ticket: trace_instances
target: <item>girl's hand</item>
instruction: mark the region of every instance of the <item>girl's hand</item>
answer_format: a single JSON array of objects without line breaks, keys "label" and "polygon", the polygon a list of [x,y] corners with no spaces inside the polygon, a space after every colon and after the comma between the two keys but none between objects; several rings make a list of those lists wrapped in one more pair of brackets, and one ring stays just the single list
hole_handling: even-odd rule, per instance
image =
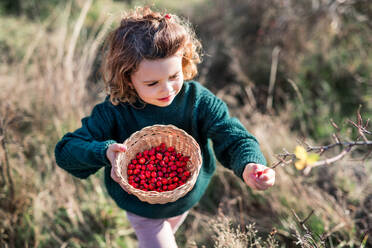
[{"label": "girl's hand", "polygon": [[259,190],[264,190],[274,185],[275,181],[275,171],[272,169],[260,164],[250,163],[248,164],[247,164],[243,172],[243,178],[246,184],[252,188],[252,189]]},{"label": "girl's hand", "polygon": [[106,151],[106,156],[110,162],[112,166],[111,173],[111,177],[114,181],[119,182],[120,182],[120,178],[116,175],[115,171],[116,163],[115,163],[117,156],[119,152],[124,152],[128,149],[123,144],[115,143],[109,146]]}]

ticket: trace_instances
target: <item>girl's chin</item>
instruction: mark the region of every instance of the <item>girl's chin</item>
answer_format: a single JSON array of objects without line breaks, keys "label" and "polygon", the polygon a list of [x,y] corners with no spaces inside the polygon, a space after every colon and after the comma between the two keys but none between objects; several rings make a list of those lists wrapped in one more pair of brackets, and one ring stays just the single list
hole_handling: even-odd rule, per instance
[{"label": "girl's chin", "polygon": [[155,104],[154,105],[161,107],[165,107],[170,105],[172,102],[173,101],[164,102],[160,101]]}]

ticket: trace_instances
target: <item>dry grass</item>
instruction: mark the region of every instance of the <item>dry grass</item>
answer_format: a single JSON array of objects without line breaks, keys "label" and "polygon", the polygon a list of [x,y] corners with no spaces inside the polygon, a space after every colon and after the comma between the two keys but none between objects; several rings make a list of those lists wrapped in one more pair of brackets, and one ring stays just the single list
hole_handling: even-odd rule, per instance
[{"label": "dry grass", "polygon": [[[71,16],[71,3],[67,5],[60,14],[57,9],[41,26],[31,27],[34,33],[33,39],[24,40],[25,51],[22,57],[13,56],[13,60],[1,65],[0,88],[0,125],[2,141],[1,152],[2,183],[0,215],[4,221],[0,225],[0,245],[7,247],[49,247],[91,244],[101,244],[106,247],[116,247],[125,240],[130,248],[131,233],[123,211],[113,207],[113,202],[107,197],[101,180],[96,176],[85,182],[76,180],[56,166],[53,153],[55,143],[64,133],[78,127],[80,118],[87,113],[95,98],[90,95],[102,92],[102,87],[92,88],[88,83],[99,47],[112,22],[112,18],[107,18],[104,11],[88,34],[83,24],[93,1],[86,1],[76,21]],[[16,28],[26,25],[26,20],[17,20],[18,24],[7,28]],[[117,239],[118,244],[111,243]],[[15,22],[9,18],[8,22]],[[5,31],[11,33],[13,29]]]}]

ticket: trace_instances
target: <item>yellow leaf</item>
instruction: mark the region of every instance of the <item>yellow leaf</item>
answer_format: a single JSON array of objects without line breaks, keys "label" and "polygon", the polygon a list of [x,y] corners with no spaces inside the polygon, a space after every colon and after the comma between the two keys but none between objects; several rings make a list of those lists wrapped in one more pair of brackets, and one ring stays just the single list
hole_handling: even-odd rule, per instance
[{"label": "yellow leaf", "polygon": [[297,146],[295,150],[295,155],[297,159],[296,163],[295,161],[295,166],[297,170],[303,170],[305,167],[313,165],[319,159],[319,155],[314,153],[308,153],[305,148],[301,146]]},{"label": "yellow leaf", "polygon": [[303,170],[304,169],[306,165],[306,161],[302,160],[295,162],[295,166],[297,170]]},{"label": "yellow leaf", "polygon": [[308,155],[307,156],[307,152],[305,148],[301,146],[297,146],[295,150],[295,154],[297,159],[302,160],[306,160]]},{"label": "yellow leaf", "polygon": [[315,162],[319,160],[319,154],[311,153],[312,154],[308,154],[308,157],[306,161],[309,166],[313,165]]}]

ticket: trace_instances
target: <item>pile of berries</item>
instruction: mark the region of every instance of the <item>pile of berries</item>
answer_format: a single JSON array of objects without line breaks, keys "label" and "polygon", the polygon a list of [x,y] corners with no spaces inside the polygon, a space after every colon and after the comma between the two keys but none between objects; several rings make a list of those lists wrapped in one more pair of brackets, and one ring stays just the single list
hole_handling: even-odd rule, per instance
[{"label": "pile of berries", "polygon": [[128,183],[135,188],[146,191],[155,191],[159,192],[170,191],[186,183],[192,173],[187,168],[187,163],[191,157],[176,152],[175,148],[171,146],[167,147],[163,142],[160,145],[136,154],[136,156],[129,164],[127,169]]}]

